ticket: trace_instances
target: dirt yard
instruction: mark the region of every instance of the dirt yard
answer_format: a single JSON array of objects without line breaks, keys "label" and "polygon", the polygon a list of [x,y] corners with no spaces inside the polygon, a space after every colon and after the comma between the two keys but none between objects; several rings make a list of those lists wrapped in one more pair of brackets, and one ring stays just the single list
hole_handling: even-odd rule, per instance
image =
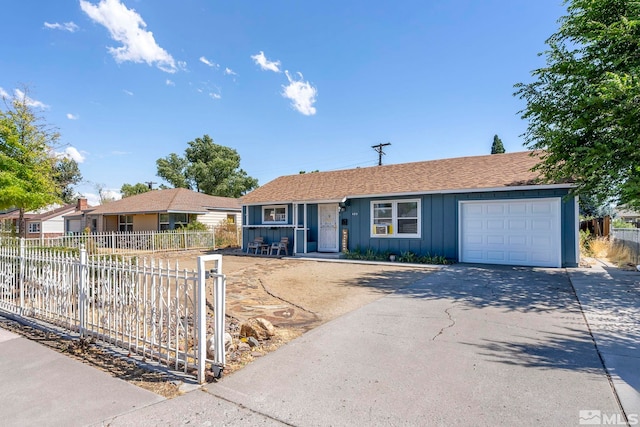
[{"label": "dirt yard", "polygon": [[[223,258],[222,272],[227,278],[226,301],[227,327],[237,341],[239,325],[250,318],[262,317],[270,321],[276,328],[276,335],[248,351],[236,349],[227,352],[226,358],[225,375],[232,373],[259,357],[274,350],[311,329],[413,283],[433,271],[426,267],[412,267],[399,264],[370,264],[306,260],[247,255],[235,250],[221,251]],[[116,359],[97,345],[63,338],[9,321],[2,321],[0,326],[39,341],[45,345],[109,372],[113,375],[167,397],[172,397],[180,393],[177,386],[166,380],[163,375],[146,370],[127,360]],[[178,263],[181,269],[196,269],[199,252],[154,256],[172,264]]]},{"label": "dirt yard", "polygon": [[[251,318],[261,317],[270,321],[276,328],[276,336],[249,351],[230,350],[226,354],[225,375],[231,374],[256,358],[274,350],[315,327],[376,300],[389,293],[407,286],[433,271],[427,267],[404,266],[400,264],[372,264],[268,257],[244,254],[238,250],[220,251],[223,255],[222,273],[227,277],[226,301],[227,329],[237,341],[240,324]],[[170,263],[178,262],[179,268],[196,269],[198,253],[168,254],[162,258]]]}]

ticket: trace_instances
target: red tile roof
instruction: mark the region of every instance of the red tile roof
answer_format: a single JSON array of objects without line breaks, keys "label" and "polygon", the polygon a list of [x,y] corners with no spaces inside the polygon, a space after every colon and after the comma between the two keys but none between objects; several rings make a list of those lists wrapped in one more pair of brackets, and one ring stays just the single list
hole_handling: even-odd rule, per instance
[{"label": "red tile roof", "polygon": [[241,198],[243,204],[277,203],[332,200],[377,195],[412,194],[435,192],[459,192],[482,189],[496,189],[537,184],[538,173],[530,170],[540,161],[532,152],[511,153],[435,160],[325,172],[317,172],[279,177],[249,193]]},{"label": "red tile roof", "polygon": [[127,197],[120,200],[111,202],[98,206],[89,213],[93,215],[136,214],[145,213],[170,212],[202,213],[206,213],[212,210],[241,210],[240,204],[238,199],[224,197],[212,196],[181,188],[173,189],[155,190],[133,196]]}]

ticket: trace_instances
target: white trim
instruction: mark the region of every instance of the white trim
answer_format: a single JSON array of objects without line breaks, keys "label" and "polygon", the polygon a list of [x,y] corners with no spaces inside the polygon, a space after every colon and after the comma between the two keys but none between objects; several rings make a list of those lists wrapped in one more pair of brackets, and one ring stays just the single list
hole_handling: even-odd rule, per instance
[{"label": "white trim", "polygon": [[[467,200],[459,200],[457,213],[458,217],[458,259],[460,262],[464,262],[462,255],[463,248],[462,241],[463,228],[462,207],[465,204],[501,203],[518,202],[549,201],[557,204],[557,211],[554,217],[558,224],[558,230],[559,236],[558,243],[560,246],[557,252],[557,257],[554,265],[549,267],[555,267],[560,268],[562,265],[562,242],[563,234],[562,211],[562,197],[551,197],[535,198],[504,199]],[[506,265],[521,265],[523,264],[503,263]],[[524,264],[529,266],[532,264]]]},{"label": "white trim", "polygon": [[[370,238],[399,238],[403,239],[408,238],[418,239],[422,238],[421,226],[422,220],[422,199],[418,198],[413,198],[411,199],[401,199],[379,200],[374,200],[370,201]],[[397,206],[402,203],[416,203],[417,207],[416,216],[417,225],[416,229],[416,233],[408,234],[398,234],[398,217]],[[387,232],[383,234],[377,234],[373,232],[375,226],[374,205],[385,203],[390,203],[392,211],[391,222],[387,228]],[[389,233],[389,227],[392,229]]]},{"label": "white trim", "polygon": [[[288,217],[289,205],[285,204],[281,205],[270,204],[268,205],[263,205],[261,211],[261,224],[288,224]],[[270,210],[276,210],[279,209],[284,209],[284,220],[265,221],[265,211]]]},{"label": "white trim", "polygon": [[274,204],[288,204],[304,202],[310,204],[315,204],[337,203],[345,199],[378,198],[401,197],[414,197],[422,195],[441,194],[456,194],[471,193],[494,192],[520,191],[541,190],[568,189],[577,187],[575,184],[552,184],[544,185],[539,184],[535,185],[512,186],[502,187],[480,188],[447,189],[441,190],[418,191],[414,192],[391,193],[350,195],[345,196],[343,199],[324,199],[310,200],[284,201],[268,201],[247,203],[243,203],[243,206],[254,206],[265,205],[265,203]]}]

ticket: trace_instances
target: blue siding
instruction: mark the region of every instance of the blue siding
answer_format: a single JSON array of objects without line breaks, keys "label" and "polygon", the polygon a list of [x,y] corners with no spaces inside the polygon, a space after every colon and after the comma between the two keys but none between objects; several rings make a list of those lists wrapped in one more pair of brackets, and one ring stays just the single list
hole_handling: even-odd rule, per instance
[{"label": "blue siding", "polygon": [[[574,198],[568,196],[568,189],[542,189],[535,190],[500,192],[488,192],[453,194],[437,194],[420,196],[350,199],[347,209],[339,214],[339,230],[347,229],[349,251],[371,249],[378,252],[393,252],[398,254],[409,251],[419,255],[438,255],[458,261],[458,202],[466,200],[494,200],[562,197],[561,206],[562,247],[562,266],[567,267],[574,267],[578,265],[576,245],[577,222]],[[370,234],[371,216],[370,204],[372,200],[393,200],[395,199],[419,199],[421,203],[421,238],[372,238]],[[293,244],[294,227],[251,227],[251,225],[261,225],[262,206],[246,206],[242,209],[249,213],[243,236],[244,246],[256,237],[261,235],[268,242],[279,241],[281,237],[288,236]],[[307,209],[307,238],[309,242],[317,242],[318,230],[318,204],[308,204]],[[299,225],[302,226],[304,206],[299,205]],[[299,231],[297,252],[303,252],[301,240],[303,236]],[[289,217],[288,224],[292,225],[293,205],[289,205],[288,213]]]},{"label": "blue siding", "polygon": [[[425,195],[420,197],[422,209],[422,238],[371,238],[370,233],[370,201],[375,200],[392,200],[395,198],[373,198],[350,200],[350,206],[340,216],[348,219],[349,242],[348,247],[350,251],[371,249],[375,251],[400,253],[410,251],[420,255],[428,254],[444,256],[453,260],[458,260],[458,202],[462,200],[496,200],[559,197],[563,197],[561,204],[562,246],[562,266],[571,267],[577,265],[576,252],[576,242],[577,224],[575,216],[574,199],[567,196],[567,189],[557,190],[533,190],[523,191]],[[407,199],[416,197],[400,197],[394,199]]]}]

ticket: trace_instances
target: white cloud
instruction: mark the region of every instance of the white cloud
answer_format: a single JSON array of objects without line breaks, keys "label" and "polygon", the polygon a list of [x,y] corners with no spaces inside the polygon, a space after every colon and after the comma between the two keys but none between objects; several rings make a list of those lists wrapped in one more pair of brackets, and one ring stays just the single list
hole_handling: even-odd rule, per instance
[{"label": "white cloud", "polygon": [[123,88],[123,92],[128,95],[131,96],[135,95],[134,94],[134,93],[128,90],[124,89]]},{"label": "white cloud", "polygon": [[0,89],[0,98],[10,98],[10,96],[1,86]]},{"label": "white cloud", "polygon": [[218,93],[216,93],[212,92],[208,94],[214,99],[220,99],[222,98],[220,94]]},{"label": "white cloud", "polygon": [[238,74],[236,73],[231,69],[227,67],[226,69],[225,67],[224,74],[227,75],[231,75],[235,76]]},{"label": "white cloud", "polygon": [[173,80],[167,79],[166,78],[166,82],[165,82],[167,86],[175,86],[175,82],[171,81]]},{"label": "white cloud", "polygon": [[96,6],[85,0],[80,0],[80,7],[92,20],[106,27],[112,39],[124,45],[116,48],[108,47],[109,51],[118,63],[128,61],[139,63],[145,62],[149,65],[155,65],[164,72],[174,73],[177,69],[173,57],[156,43],[152,32],[145,30],[146,24],[140,15],[133,9],[129,9],[118,0],[101,0]]},{"label": "white cloud", "polygon": [[44,22],[44,27],[48,29],[53,29],[66,31],[71,32],[76,32],[79,28],[75,23],[71,22],[67,22],[62,24],[58,23],[54,23]]},{"label": "white cloud", "polygon": [[15,92],[15,98],[20,99],[18,100],[24,101],[27,106],[32,107],[43,109],[47,109],[50,107],[49,106],[40,101],[36,100],[33,99],[29,97],[22,91],[18,89],[15,89],[14,94]]},{"label": "white cloud", "polygon": [[294,108],[301,113],[308,116],[316,114],[316,109],[313,105],[316,101],[317,89],[311,85],[308,81],[303,81],[303,75],[298,72],[299,80],[295,80],[289,73],[288,71],[284,71],[290,84],[283,86],[283,90],[282,96],[291,100]]},{"label": "white cloud", "polygon": [[267,70],[279,73],[280,71],[280,61],[269,61],[264,54],[262,50],[258,54],[251,56],[255,63],[260,66],[262,70]]},{"label": "white cloud", "polygon": [[218,69],[219,65],[213,62],[212,62],[205,57],[203,56],[202,55],[199,59],[200,61],[210,67],[214,67]]},{"label": "white cloud", "polygon": [[79,116],[71,113],[67,113],[66,117],[70,120],[76,120],[80,117]]},{"label": "white cloud", "polygon": [[66,148],[63,152],[58,153],[57,152],[55,157],[72,159],[78,163],[83,163],[86,157],[75,148],[70,146]]}]

